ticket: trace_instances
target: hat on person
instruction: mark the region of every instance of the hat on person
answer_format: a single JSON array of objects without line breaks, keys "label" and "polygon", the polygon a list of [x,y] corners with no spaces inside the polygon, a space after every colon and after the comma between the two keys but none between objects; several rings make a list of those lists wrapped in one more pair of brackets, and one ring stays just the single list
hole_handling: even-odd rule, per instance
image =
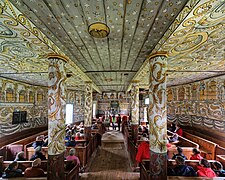
[{"label": "hat on person", "polygon": [[35,159],[32,163],[32,167],[37,167],[41,165],[41,160],[42,159],[39,158]]}]

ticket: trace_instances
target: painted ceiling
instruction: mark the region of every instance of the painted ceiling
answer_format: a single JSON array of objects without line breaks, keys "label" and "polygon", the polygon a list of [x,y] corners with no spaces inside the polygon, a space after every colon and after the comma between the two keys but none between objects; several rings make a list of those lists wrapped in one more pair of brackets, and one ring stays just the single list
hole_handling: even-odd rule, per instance
[{"label": "painted ceiling", "polygon": [[[126,91],[128,86],[132,80],[140,80],[141,87],[147,87],[148,81],[148,64],[146,60],[150,54],[159,51],[165,51],[169,53],[168,62],[168,86],[186,83],[224,73],[224,64],[225,4],[225,0],[104,0],[12,0],[0,0],[2,12],[0,22],[0,41],[1,45],[0,60],[0,76],[16,79],[25,82],[43,85],[47,85],[47,74],[48,62],[45,56],[48,53],[53,52],[66,55],[71,59],[66,66],[66,71],[74,75],[67,80],[68,87],[72,89],[82,89],[84,82],[91,79],[94,83],[94,88],[98,91]],[[88,32],[88,26],[96,22],[102,22],[108,25],[111,34],[106,38],[93,38]]]},{"label": "painted ceiling", "polygon": [[[188,83],[199,80],[220,75],[225,74],[225,4],[225,0],[202,0],[200,1],[189,1],[173,23],[153,50],[152,53],[163,51],[167,52],[169,56],[168,59],[168,76],[167,85],[169,86]],[[139,70],[134,79],[141,80],[142,84],[148,84],[149,79],[145,77],[149,70],[147,60]]]}]

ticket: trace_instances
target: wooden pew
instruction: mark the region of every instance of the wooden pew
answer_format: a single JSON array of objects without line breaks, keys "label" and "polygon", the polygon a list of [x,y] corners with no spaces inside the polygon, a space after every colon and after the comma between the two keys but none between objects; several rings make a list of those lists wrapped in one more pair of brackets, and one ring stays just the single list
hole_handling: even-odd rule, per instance
[{"label": "wooden pew", "polygon": [[198,144],[199,146],[200,152],[201,150],[201,155],[205,158],[209,160],[214,160],[215,158],[215,152],[217,144],[200,137],[196,136],[186,132],[184,132],[184,137]]},{"label": "wooden pew", "polygon": [[221,162],[221,163],[225,169],[225,155],[216,155],[216,160],[220,162]]},{"label": "wooden pew", "polygon": [[217,156],[218,155],[225,155],[225,148],[218,145],[217,144],[215,152]]},{"label": "wooden pew", "polygon": [[[73,163],[75,162],[71,161],[64,160],[65,174],[65,180],[70,180],[79,179],[79,165]],[[19,166],[17,167],[20,169],[24,172],[27,167],[31,167],[33,161],[18,161]],[[42,161],[41,163],[41,167],[45,172],[46,177],[47,175],[47,161]],[[2,161],[0,165],[2,166],[3,170],[11,163],[13,162],[11,161]],[[21,179],[31,179],[29,178],[24,178],[24,177]],[[20,178],[14,178],[18,180]],[[36,177],[35,179],[37,179]]]},{"label": "wooden pew", "polygon": [[[192,151],[193,147],[181,147],[183,150],[183,154],[188,158],[186,159],[190,159],[191,155],[192,155]],[[177,150],[177,148],[171,148],[169,149],[168,150],[168,154],[167,152],[168,158],[168,159],[172,159],[173,155],[178,153]]]}]

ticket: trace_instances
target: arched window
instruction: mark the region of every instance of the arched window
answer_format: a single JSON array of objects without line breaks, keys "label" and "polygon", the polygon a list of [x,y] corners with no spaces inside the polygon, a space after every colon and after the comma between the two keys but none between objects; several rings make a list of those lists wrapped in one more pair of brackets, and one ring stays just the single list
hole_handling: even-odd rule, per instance
[{"label": "arched window", "polygon": [[39,93],[37,95],[37,102],[40,103],[43,101],[43,94]]}]

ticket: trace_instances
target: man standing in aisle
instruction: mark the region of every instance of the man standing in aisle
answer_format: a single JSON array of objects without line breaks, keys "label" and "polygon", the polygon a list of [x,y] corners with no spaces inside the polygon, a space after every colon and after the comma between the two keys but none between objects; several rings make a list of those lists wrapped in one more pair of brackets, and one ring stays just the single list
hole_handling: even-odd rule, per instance
[{"label": "man standing in aisle", "polygon": [[118,131],[120,131],[121,119],[121,117],[119,113],[118,116],[118,120],[117,118],[118,123],[117,121],[118,125]]}]

